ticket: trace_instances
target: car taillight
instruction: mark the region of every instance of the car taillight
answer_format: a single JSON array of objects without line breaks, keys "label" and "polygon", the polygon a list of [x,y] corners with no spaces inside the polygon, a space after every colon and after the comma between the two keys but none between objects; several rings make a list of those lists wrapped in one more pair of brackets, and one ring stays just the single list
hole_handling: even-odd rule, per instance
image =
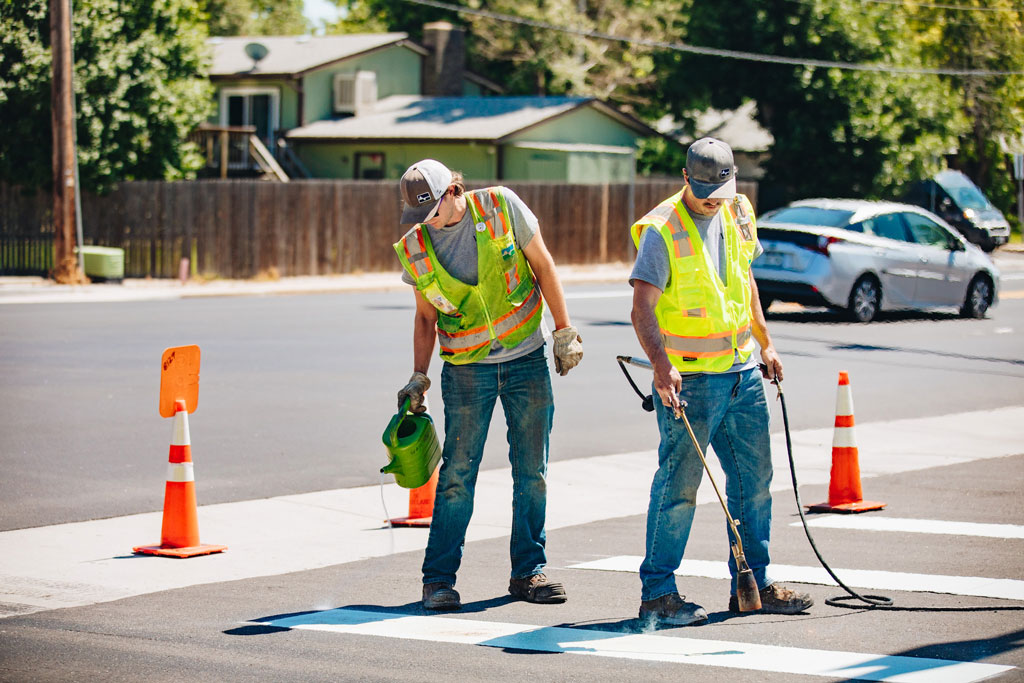
[{"label": "car taillight", "polygon": [[829,251],[829,247],[833,244],[844,241],[841,238],[833,236],[820,236],[817,241],[816,245],[811,250],[822,254],[827,257],[830,256]]}]

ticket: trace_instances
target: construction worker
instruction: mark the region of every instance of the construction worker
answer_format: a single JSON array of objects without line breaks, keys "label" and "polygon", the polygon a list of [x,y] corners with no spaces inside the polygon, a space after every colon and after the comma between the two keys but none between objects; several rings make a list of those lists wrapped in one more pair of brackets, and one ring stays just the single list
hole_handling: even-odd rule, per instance
[{"label": "construction worker", "polygon": [[[632,323],[653,368],[656,412],[660,434],[659,465],[652,484],[647,521],[646,552],[641,568],[641,620],[682,626],[706,621],[706,610],[678,595],[674,573],[682,560],[693,519],[697,490],[703,475],[702,464],[679,412],[683,407],[704,453],[710,442],[725,473],[727,505],[741,532],[746,558],[759,588],[763,612],[795,615],[814,604],[810,597],[774,583],[768,576],[772,468],[768,429],[769,414],[754,349],[756,340],[768,378],[782,378],[782,363],[770,337],[749,265],[761,253],[752,206],[746,197],[736,192],[735,167],[731,147],[719,140],[704,137],[688,147],[683,189],[657,206],[630,228],[638,254],[629,280],[633,288]],[[732,583],[729,610],[739,612],[736,595],[737,562],[729,555]]]},{"label": "construction worker", "polygon": [[546,473],[553,412],[553,398],[545,351],[544,297],[555,324],[553,351],[555,370],[563,376],[579,363],[583,355],[581,338],[571,323],[555,264],[541,237],[537,218],[514,192],[502,186],[466,192],[462,175],[429,158],[409,167],[400,182],[404,206],[402,224],[416,224],[394,246],[404,269],[403,280],[415,287],[416,306],[413,343],[413,376],[398,394],[399,406],[408,398],[414,411],[424,411],[423,396],[431,384],[427,373],[436,340],[440,341],[442,395],[445,419],[445,435],[430,532],[423,565],[423,607],[432,610],[461,609],[460,595],[454,588],[473,507],[475,485],[495,401],[500,397],[506,418],[513,483],[513,508],[510,551],[511,574],[508,592],[517,598],[537,603],[565,603],[565,588],[545,576]]}]

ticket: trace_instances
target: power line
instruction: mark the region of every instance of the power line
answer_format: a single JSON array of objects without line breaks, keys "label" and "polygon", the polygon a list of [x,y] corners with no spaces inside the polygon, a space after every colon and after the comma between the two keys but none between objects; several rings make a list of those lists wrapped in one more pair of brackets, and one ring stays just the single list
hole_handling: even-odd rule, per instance
[{"label": "power line", "polygon": [[689,53],[748,61],[799,66],[807,66],[869,72],[906,74],[912,75],[973,76],[995,76],[1024,75],[1024,71],[1006,71],[963,69],[903,67],[881,64],[856,63],[770,55],[707,47],[694,46],[679,42],[670,42],[639,38],[632,38],[595,31],[555,25],[545,22],[478,9],[467,8],[435,0],[404,0],[412,3],[458,13],[484,17],[498,21],[513,23],[586,37]]}]

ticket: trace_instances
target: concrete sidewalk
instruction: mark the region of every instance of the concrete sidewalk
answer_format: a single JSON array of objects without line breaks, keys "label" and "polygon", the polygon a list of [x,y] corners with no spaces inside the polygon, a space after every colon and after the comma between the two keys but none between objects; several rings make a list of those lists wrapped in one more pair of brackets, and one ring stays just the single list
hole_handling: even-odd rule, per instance
[{"label": "concrete sidewalk", "polygon": [[[363,291],[383,291],[409,288],[402,280],[400,271],[341,275],[285,277],[275,280],[217,280],[203,281],[191,280],[184,283],[176,279],[126,279],[121,283],[96,283],[85,285],[60,285],[41,277],[0,277],[0,304],[144,301],[219,296],[255,296]],[[613,283],[626,284],[632,264],[618,263],[582,266],[562,266],[557,269],[563,284],[598,283]]]}]

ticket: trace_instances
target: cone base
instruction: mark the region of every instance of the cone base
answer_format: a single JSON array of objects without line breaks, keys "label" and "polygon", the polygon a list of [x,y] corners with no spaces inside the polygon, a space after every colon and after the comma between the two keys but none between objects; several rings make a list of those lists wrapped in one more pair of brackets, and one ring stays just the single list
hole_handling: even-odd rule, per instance
[{"label": "cone base", "polygon": [[416,518],[410,517],[397,518],[388,520],[388,521],[392,526],[401,527],[430,527],[432,519],[432,515],[431,517]]},{"label": "cone base", "polygon": [[222,545],[200,544],[201,545],[179,548],[156,546],[142,546],[133,548],[133,553],[183,558],[222,552],[227,550],[227,546]]},{"label": "cone base", "polygon": [[826,502],[813,505],[806,505],[807,510],[811,512],[838,513],[845,514],[858,513],[882,509],[887,505],[883,502],[867,501],[862,501],[833,505]]}]

